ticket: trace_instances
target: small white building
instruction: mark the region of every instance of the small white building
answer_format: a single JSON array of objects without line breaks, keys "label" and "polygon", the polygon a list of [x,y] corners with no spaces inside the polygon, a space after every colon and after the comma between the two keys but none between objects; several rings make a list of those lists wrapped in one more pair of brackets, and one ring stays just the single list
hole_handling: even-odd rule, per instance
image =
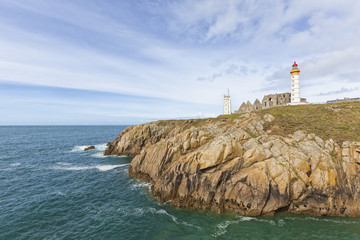
[{"label": "small white building", "polygon": [[229,93],[229,89],[228,91],[228,95],[224,95],[224,115],[228,115],[232,113],[231,110],[231,99]]}]

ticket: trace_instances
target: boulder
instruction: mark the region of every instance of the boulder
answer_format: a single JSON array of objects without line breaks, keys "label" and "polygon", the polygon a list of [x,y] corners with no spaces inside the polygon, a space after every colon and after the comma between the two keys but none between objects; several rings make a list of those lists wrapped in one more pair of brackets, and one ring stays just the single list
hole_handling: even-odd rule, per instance
[{"label": "boulder", "polygon": [[94,150],[95,148],[96,147],[92,145],[92,146],[87,147],[83,150],[85,151]]}]

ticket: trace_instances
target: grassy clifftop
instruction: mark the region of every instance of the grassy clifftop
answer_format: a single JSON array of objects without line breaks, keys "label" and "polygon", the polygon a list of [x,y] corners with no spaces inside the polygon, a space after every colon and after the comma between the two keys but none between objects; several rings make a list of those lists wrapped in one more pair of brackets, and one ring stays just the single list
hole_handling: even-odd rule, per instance
[{"label": "grassy clifftop", "polygon": [[[298,130],[302,130],[308,133],[313,133],[325,140],[330,139],[331,138],[339,144],[341,144],[345,141],[356,141],[360,142],[360,101],[356,102],[349,102],[329,104],[313,104],[294,106],[288,106],[276,107],[252,112],[252,114],[256,114],[262,117],[266,114],[270,114],[275,117],[274,121],[265,123],[264,126],[265,130],[271,130],[271,134],[283,136],[293,133]],[[186,123],[183,127],[188,128],[192,126],[198,127],[199,126],[210,125],[220,121],[225,125],[231,125],[234,119],[247,120],[247,115],[243,113],[241,114],[221,115],[216,118],[183,120],[163,120],[158,122],[159,125],[176,125],[180,122]]]},{"label": "grassy clifftop", "polygon": [[272,129],[272,134],[283,135],[290,134],[298,130],[303,130],[309,133],[314,133],[325,140],[331,138],[337,142],[341,143],[346,140],[351,141],[360,141],[360,102],[343,102],[345,103],[327,104],[315,104],[295,106],[276,107],[255,112],[258,114],[263,115],[269,113],[275,117],[274,121],[265,125],[265,130]]}]

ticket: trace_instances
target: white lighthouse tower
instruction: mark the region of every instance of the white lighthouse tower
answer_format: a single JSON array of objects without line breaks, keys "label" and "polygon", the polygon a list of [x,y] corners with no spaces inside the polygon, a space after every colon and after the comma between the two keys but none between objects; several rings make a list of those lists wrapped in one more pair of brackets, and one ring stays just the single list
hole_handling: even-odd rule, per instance
[{"label": "white lighthouse tower", "polygon": [[228,91],[228,95],[224,95],[224,115],[228,115],[231,114],[231,99],[229,93],[229,88]]},{"label": "white lighthouse tower", "polygon": [[290,71],[291,77],[291,100],[290,105],[295,105],[302,104],[301,101],[300,94],[300,90],[299,75],[300,71],[296,62],[294,60],[294,64],[292,66],[292,70]]}]

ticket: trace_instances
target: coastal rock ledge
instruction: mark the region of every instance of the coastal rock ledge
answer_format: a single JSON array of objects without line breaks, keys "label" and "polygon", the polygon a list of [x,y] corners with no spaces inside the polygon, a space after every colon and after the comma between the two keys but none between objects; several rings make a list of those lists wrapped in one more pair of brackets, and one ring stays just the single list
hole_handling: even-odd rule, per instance
[{"label": "coastal rock ledge", "polygon": [[223,118],[188,120],[160,121],[129,127],[122,132],[114,141],[109,143],[105,155],[123,155],[134,156],[128,171],[130,176],[152,184],[152,194],[159,202],[168,202],[175,207],[203,209],[219,212],[230,211],[247,216],[270,215],[280,212],[321,216],[335,216],[358,217],[360,212],[360,142],[345,142],[338,144],[331,139],[324,140],[312,133],[297,131],[292,134],[283,136],[272,134],[270,130],[264,130],[264,125],[273,121],[274,117],[267,113],[264,117],[254,113],[248,113],[235,118]]}]

